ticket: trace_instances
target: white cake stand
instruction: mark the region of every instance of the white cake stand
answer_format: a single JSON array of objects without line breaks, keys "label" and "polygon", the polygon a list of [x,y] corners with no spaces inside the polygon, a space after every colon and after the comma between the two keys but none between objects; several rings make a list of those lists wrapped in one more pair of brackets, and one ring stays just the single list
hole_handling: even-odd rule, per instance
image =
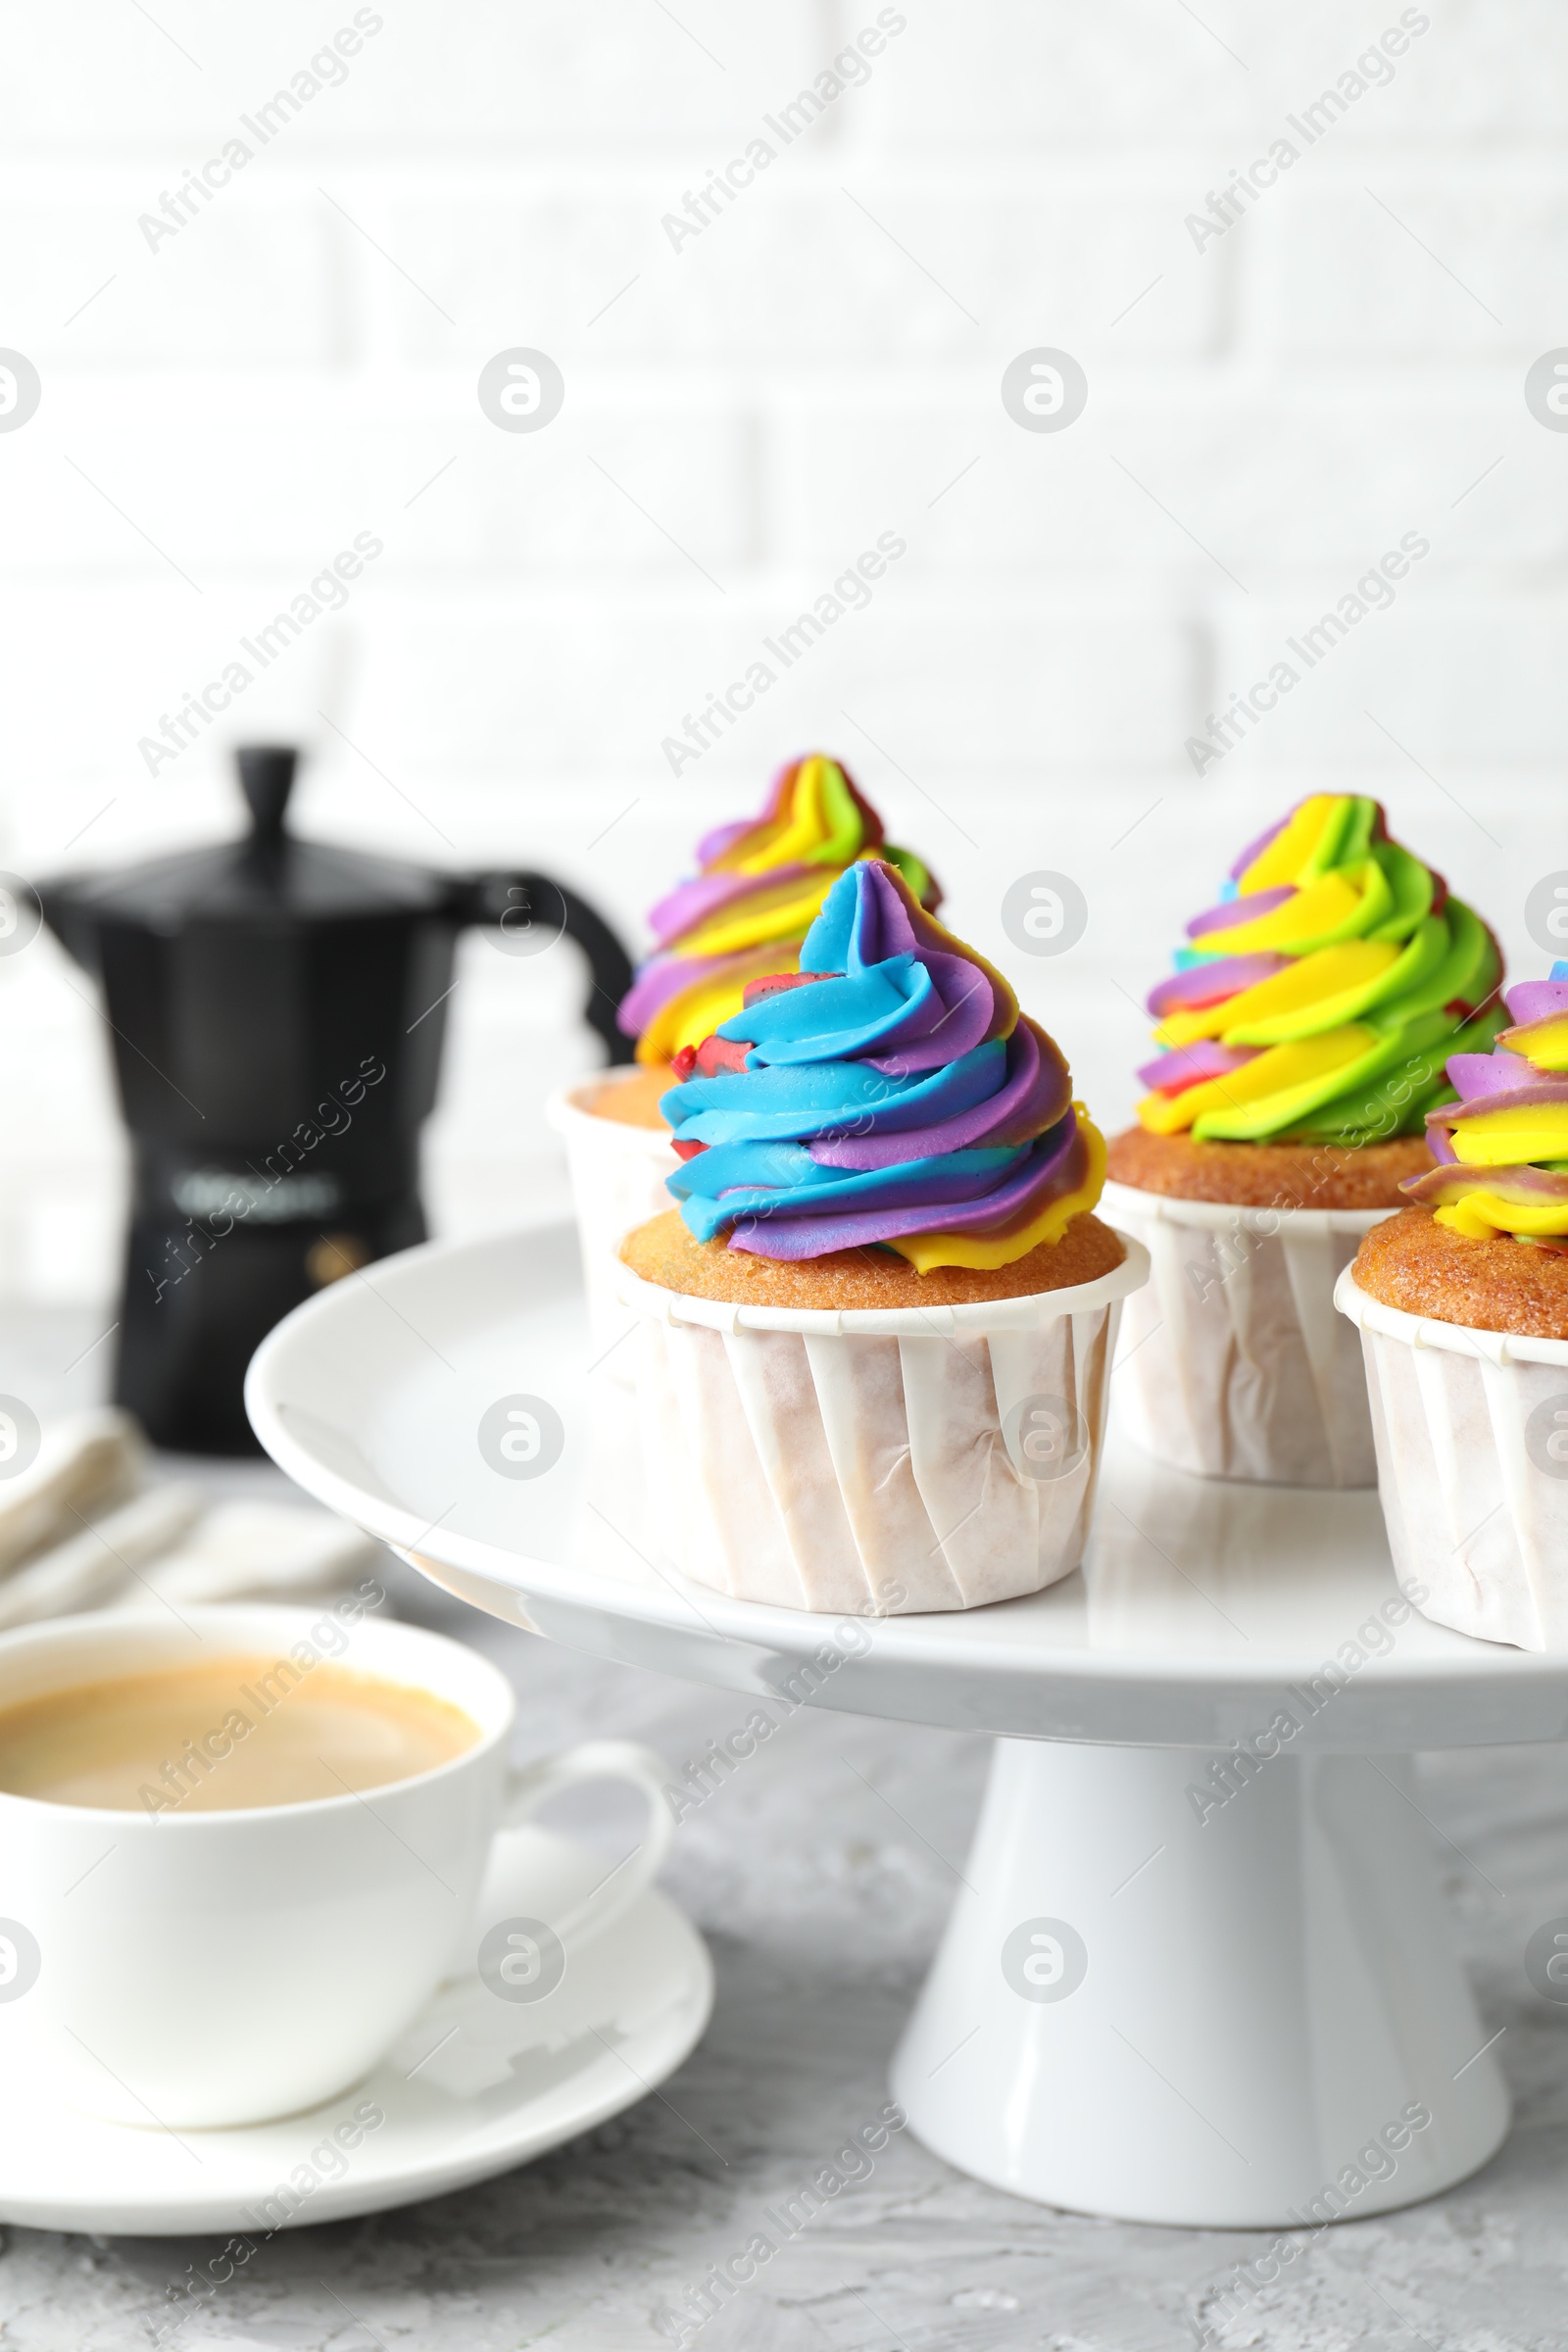
[{"label": "white cake stand", "polygon": [[[1085,2211],[1166,2224],[1250,2227],[1392,2209],[1443,2189],[1484,2163],[1507,2131],[1508,2099],[1456,1957],[1406,1759],[1414,1749],[1568,1739],[1568,1661],[1471,1641],[1406,1613],[1392,1577],[1375,1494],[1269,1490],[1188,1479],[1126,1451],[1108,1463],[1087,1569],[1042,1595],[974,1612],[844,1622],[727,1599],[674,1574],[645,1504],[639,1444],[627,1391],[589,1361],[573,1237],[554,1229],[413,1251],[342,1282],[286,1319],[253,1361],[247,1398],[262,1443],[298,1483],[481,1609],[580,1649],[747,1692],[735,1729],[767,1698],[996,1736],[992,1780],[953,1917],[893,2066],[894,2090],[926,2144],[971,2174],[1025,2196]],[[483,1417],[517,1397],[546,1435],[525,1475],[501,1471]],[[1266,1763],[1236,1756],[1279,1743]]]}]

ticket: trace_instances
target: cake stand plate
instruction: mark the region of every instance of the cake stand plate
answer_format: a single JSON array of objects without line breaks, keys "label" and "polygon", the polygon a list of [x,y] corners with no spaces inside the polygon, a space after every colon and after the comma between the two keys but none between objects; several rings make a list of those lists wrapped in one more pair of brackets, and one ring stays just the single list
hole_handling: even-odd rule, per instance
[{"label": "cake stand plate", "polygon": [[[1507,2130],[1507,2097],[1455,1955],[1407,1762],[1412,1749],[1568,1739],[1568,1662],[1465,1639],[1414,1615],[1394,1582],[1375,1494],[1253,1488],[1194,1479],[1111,1448],[1086,1569],[1042,1594],[966,1613],[839,1620],[729,1599],[677,1575],[647,1506],[634,1408],[614,1352],[593,1364],[571,1232],[563,1227],[412,1251],[341,1281],[280,1324],[253,1360],[246,1396],[262,1444],[298,1483],[477,1607],[589,1652],[732,1688],[786,1713],[803,1704],[995,1735],[992,1781],[955,1912],[894,2064],[894,2091],[926,2143],[973,2175],[1037,2200],[1124,2218],[1202,2226],[1279,2226],[1392,2209],[1446,2187],[1486,2161]],[[710,1754],[715,1779],[737,1766],[744,1737]]]}]

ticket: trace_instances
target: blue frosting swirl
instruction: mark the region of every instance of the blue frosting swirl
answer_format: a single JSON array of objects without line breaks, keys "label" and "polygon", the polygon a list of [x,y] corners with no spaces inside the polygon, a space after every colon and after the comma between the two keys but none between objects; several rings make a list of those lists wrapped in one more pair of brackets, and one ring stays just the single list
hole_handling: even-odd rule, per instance
[{"label": "blue frosting swirl", "polygon": [[690,1230],[703,1242],[726,1232],[730,1247],[780,1259],[809,1258],[858,1245],[888,1243],[919,1263],[1005,1264],[1054,1233],[1049,1212],[1092,1185],[1092,1129],[1074,1113],[1067,1065],[1046,1033],[1022,1017],[1003,976],[923,911],[897,870],[881,859],[858,862],[835,884],[803,946],[800,972],[752,984],[744,1009],[675,1064],[682,1080],[661,1099],[684,1165],[667,1181]]}]

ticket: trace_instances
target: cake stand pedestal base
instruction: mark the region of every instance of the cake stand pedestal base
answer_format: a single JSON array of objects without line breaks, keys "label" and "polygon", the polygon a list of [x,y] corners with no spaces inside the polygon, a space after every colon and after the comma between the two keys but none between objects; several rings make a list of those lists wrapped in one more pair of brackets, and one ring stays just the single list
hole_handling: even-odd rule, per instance
[{"label": "cake stand pedestal base", "polygon": [[1280,1754],[1243,1780],[1233,1755],[1002,1739],[955,1913],[895,2062],[893,2088],[918,2137],[956,2167],[1024,2197],[1076,2210],[1164,2225],[1289,2228],[1402,2207],[1464,2179],[1494,2151],[1508,2128],[1509,2101],[1455,1954],[1404,1758]]}]

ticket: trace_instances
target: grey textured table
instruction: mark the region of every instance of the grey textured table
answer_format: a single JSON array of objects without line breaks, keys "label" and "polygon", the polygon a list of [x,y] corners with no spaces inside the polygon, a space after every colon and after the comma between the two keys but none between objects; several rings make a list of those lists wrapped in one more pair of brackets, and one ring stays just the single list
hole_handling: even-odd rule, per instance
[{"label": "grey textured table", "polygon": [[[171,2333],[166,2289],[217,2249],[205,2241],[107,2240],[9,2230],[0,2256],[0,2346],[22,2352],[233,2351],[242,2346],[347,2352],[378,2344],[420,2352],[499,2352],[548,2342],[554,2352],[645,2352],[671,2337],[655,2324],[731,2256],[886,2103],[886,2064],[940,1930],[978,1803],[989,1741],[802,1711],[687,1817],[666,1884],[710,1939],[719,1984],[709,2036],[662,2091],[543,2161],[470,2191],[407,2210],[274,2237],[237,2278]],[[1518,2109],[1513,2136],[1483,2174],[1429,2205],[1318,2233],[1255,2296],[1223,2298],[1268,2236],[1138,2229],[1023,2204],[956,2174],[903,2132],[701,2328],[700,2352],[881,2351],[1163,2352],[1200,2343],[1297,2352],[1434,2346],[1437,2352],[1542,2352],[1568,2343],[1568,2012],[1531,1991],[1522,1953],[1534,1928],[1568,1909],[1568,1785],[1556,1750],[1506,1750],[1426,1760],[1421,1797],[1446,1864],[1447,1892]],[[388,1576],[400,1612],[470,1639],[506,1666],[521,1694],[520,1756],[610,1730],[650,1740],[681,1768],[748,1713],[741,1697],[582,1658],[478,1617],[391,1563]],[[70,1363],[74,1330],[65,1321],[0,1332],[0,1389],[86,1400],[80,1373],[59,1391],[48,1367]],[[282,1488],[277,1474],[262,1467],[219,1474],[224,1487]],[[621,1816],[595,1816],[583,1799],[583,1830],[612,1836]]]}]

